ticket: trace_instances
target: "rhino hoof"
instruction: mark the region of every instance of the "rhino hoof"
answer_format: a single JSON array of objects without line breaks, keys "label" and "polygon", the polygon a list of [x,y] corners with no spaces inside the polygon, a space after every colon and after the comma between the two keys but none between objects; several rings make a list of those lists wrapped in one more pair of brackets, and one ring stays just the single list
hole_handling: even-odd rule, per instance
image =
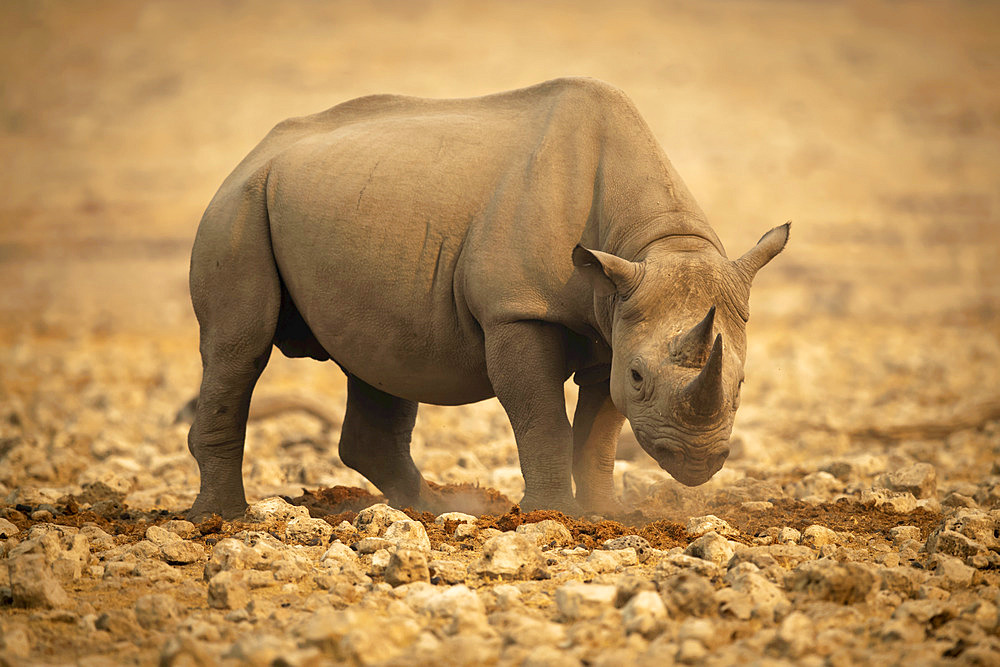
[{"label": "rhino hoof", "polygon": [[522,512],[528,512],[536,510],[552,510],[561,512],[567,515],[578,516],[583,514],[584,510],[578,502],[571,496],[568,498],[544,498],[536,496],[530,496],[526,494],[519,503]]},{"label": "rhino hoof", "polygon": [[243,517],[248,506],[246,502],[232,503],[227,504],[204,502],[203,503],[199,497],[185,515],[185,519],[194,523],[198,523],[209,518],[213,515],[219,515],[222,519],[229,520],[235,519]]},{"label": "rhino hoof", "polygon": [[612,497],[589,501],[578,498],[577,502],[580,504],[584,513],[588,515],[598,515],[606,517],[620,516],[629,513],[626,507],[618,498]]}]

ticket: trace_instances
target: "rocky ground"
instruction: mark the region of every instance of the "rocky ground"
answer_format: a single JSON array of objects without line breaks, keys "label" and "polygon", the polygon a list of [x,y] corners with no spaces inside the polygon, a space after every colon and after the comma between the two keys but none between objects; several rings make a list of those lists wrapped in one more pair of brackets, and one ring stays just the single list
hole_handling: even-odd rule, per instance
[{"label": "rocky ground", "polygon": [[[615,520],[509,509],[498,516],[452,512],[436,516],[391,508],[361,489],[338,486],[291,499],[268,497],[251,505],[242,521],[189,523],[168,510],[130,508],[130,475],[108,472],[78,488],[60,490],[15,488],[1,510],[2,564],[11,584],[0,588],[3,633],[0,656],[6,663],[115,664],[121,661],[168,664],[522,664],[526,665],[729,664],[768,660],[820,665],[938,663],[995,664],[1000,654],[1000,466],[981,482],[940,485],[934,465],[914,462],[870,478],[880,467],[878,457],[844,457],[783,486],[775,476],[744,476],[717,487],[711,497],[686,500],[716,513],[689,516],[684,523],[635,514]],[[626,500],[642,506],[685,495],[665,476],[629,474],[624,475]],[[502,507],[500,495],[465,485],[466,495]]]},{"label": "rocky ground", "polygon": [[[283,3],[279,15],[269,3],[9,3],[0,8],[0,151],[10,166],[0,207],[0,664],[501,664],[505,665],[734,664],[999,664],[1000,650],[1000,159],[1000,14],[989,3],[582,2],[568,3]],[[251,509],[240,522],[183,520],[197,488],[197,470],[185,448],[189,403],[198,387],[197,331],[186,293],[187,256],[199,214],[227,172],[276,121],[374,91],[450,96],[486,93],[566,74],[588,74],[613,82],[630,93],[733,255],[773,225],[793,217],[792,242],[754,283],[746,381],[729,462],[711,482],[693,489],[674,482],[624,433],[614,476],[628,515],[573,517],[514,508],[522,488],[513,436],[497,401],[453,408],[422,405],[413,441],[414,460],[453,499],[455,512],[438,517],[384,505],[372,487],[335,456],[345,393],[344,379],[333,366],[273,357],[253,399],[244,470]]]}]

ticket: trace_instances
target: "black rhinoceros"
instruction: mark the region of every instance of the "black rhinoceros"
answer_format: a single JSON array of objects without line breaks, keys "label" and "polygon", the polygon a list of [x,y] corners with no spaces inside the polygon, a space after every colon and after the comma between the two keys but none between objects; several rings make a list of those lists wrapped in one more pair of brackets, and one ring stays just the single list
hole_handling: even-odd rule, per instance
[{"label": "black rhinoceros", "polygon": [[[287,356],[334,360],[348,376],[348,399],[339,450],[343,462],[365,476],[396,505],[441,506],[409,456],[409,443],[419,403],[466,404],[497,395],[513,426],[525,484],[522,506],[605,512],[616,507],[612,478],[617,437],[627,416],[643,449],[676,478],[689,486],[703,483],[723,466],[743,378],[749,288],[756,272],[783,249],[789,225],[775,227],[741,258],[732,261],[631,101],[618,89],[593,79],[570,78],[474,99],[438,100],[379,94],[349,101],[317,114],[279,123],[227,178],[202,217],[192,253],[189,287],[200,328],[203,381],[188,445],[199,465],[202,485],[189,516],[241,514],[246,506],[241,469],[248,409],[254,386],[275,345]],[[580,390],[572,427],[567,417],[562,384],[573,374]]]}]

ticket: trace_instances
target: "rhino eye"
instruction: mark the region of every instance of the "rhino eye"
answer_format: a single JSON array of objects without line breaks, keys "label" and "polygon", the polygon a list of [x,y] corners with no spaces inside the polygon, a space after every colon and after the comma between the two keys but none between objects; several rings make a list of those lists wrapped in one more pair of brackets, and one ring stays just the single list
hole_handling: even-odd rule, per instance
[{"label": "rhino eye", "polygon": [[633,390],[638,394],[637,398],[644,400],[649,389],[645,380],[645,376],[647,369],[646,363],[640,356],[632,360],[628,366],[628,377],[631,383]]}]

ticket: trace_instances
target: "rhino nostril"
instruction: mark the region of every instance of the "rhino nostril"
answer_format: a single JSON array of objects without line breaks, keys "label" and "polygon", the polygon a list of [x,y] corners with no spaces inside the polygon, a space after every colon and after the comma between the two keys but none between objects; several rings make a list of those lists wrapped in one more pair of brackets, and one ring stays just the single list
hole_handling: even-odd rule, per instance
[{"label": "rhino nostril", "polygon": [[718,470],[722,468],[730,452],[729,448],[727,446],[726,449],[714,457],[709,461],[711,469]]}]

